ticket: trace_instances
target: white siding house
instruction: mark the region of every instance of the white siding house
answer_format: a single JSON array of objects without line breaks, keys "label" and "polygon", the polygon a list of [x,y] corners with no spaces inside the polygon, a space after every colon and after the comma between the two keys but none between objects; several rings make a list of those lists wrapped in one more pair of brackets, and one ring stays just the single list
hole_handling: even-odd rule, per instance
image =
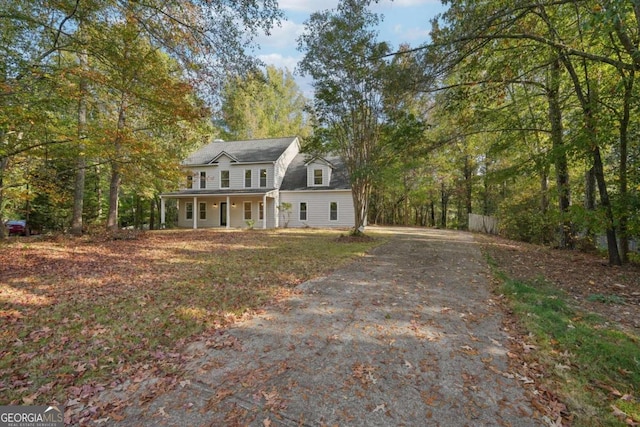
[{"label": "white siding house", "polygon": [[[192,229],[213,227],[236,228],[252,226],[259,228],[294,227],[335,227],[346,228],[354,226],[354,211],[349,180],[342,162],[335,156],[325,158],[313,157],[300,153],[300,143],[297,137],[224,142],[219,140],[210,143],[190,155],[182,164],[187,172],[184,185],[176,191],[161,195],[161,221],[165,224],[165,204],[168,199],[177,199],[178,213],[178,226]],[[289,210],[282,209],[283,205],[290,206]]]}]

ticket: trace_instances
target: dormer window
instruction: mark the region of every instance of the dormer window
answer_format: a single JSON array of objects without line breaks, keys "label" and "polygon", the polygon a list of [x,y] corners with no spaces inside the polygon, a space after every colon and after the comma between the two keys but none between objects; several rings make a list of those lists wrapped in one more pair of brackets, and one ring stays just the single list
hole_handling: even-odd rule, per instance
[{"label": "dormer window", "polygon": [[323,185],[323,170],[321,169],[314,169],[313,174],[313,181],[314,185],[320,186]]}]

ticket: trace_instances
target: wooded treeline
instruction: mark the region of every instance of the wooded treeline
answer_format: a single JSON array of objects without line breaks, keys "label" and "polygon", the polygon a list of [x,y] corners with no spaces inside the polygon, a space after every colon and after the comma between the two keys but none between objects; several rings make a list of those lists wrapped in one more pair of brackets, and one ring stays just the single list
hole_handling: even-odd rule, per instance
[{"label": "wooded treeline", "polygon": [[417,65],[416,76],[409,87],[416,95],[429,95],[424,117],[428,125],[418,162],[399,156],[381,178],[374,193],[370,221],[465,228],[469,212],[500,217],[501,231],[510,237],[568,248],[589,243],[599,233],[607,236],[610,263],[615,264],[628,260],[628,239],[640,235],[640,143],[639,86],[635,79],[640,61],[640,1],[552,1],[480,2],[448,0],[449,10],[435,23],[430,44],[400,55]]},{"label": "wooded treeline", "polygon": [[[249,0],[241,2],[105,1],[1,2],[0,220],[30,214],[30,222],[49,229],[68,229],[77,234],[91,222],[108,226],[154,224],[153,206],[155,195],[180,180],[179,160],[192,148],[214,137],[233,139],[302,134],[308,150],[340,152],[351,173],[357,226],[363,222],[465,228],[469,213],[498,216],[502,233],[510,237],[567,248],[592,244],[594,236],[607,235],[609,263],[617,264],[628,260],[628,239],[640,236],[640,99],[635,78],[640,62],[640,1],[555,0],[502,2],[446,1],[449,10],[433,22],[430,43],[414,48],[403,45],[398,53],[376,40],[379,17],[370,10],[371,0],[342,0],[336,9],[311,14],[297,45],[304,54],[298,70],[312,78],[316,98],[306,104],[289,72],[269,68],[259,73],[243,50],[257,30],[267,30],[281,17],[274,2]],[[212,105],[220,112],[219,120],[210,122]]]},{"label": "wooded treeline", "polygon": [[[92,0],[28,1],[0,0],[0,208],[0,225],[5,219],[26,218],[29,226],[52,230],[68,230],[77,235],[93,223],[113,229],[123,225],[154,224],[154,197],[180,176],[179,161],[196,146],[212,138],[211,110],[225,80],[257,68],[257,62],[244,53],[259,31],[267,32],[282,17],[274,0],[248,0],[239,2]],[[0,226],[0,237],[6,231]]]}]

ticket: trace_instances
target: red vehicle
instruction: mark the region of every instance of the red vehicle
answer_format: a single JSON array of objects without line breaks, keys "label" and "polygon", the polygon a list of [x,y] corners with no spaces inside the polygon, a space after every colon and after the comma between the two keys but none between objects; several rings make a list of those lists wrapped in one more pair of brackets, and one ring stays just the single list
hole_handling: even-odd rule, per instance
[{"label": "red vehicle", "polygon": [[10,220],[5,223],[8,235],[19,235],[26,236],[26,220]]}]

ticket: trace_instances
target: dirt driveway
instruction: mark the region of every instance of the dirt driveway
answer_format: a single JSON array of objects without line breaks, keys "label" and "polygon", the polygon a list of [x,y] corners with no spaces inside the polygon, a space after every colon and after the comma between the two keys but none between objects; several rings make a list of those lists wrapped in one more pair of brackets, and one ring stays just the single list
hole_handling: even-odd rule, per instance
[{"label": "dirt driveway", "polygon": [[[501,313],[489,290],[487,268],[472,235],[446,230],[376,229],[376,232],[394,234],[389,243],[375,249],[367,256],[329,276],[304,283],[296,297],[269,308],[263,313],[220,333],[192,344],[188,349],[191,360],[186,378],[171,390],[147,399],[143,390],[153,387],[153,380],[141,385],[136,400],[132,400],[117,425],[218,426],[240,425],[263,426],[543,426],[525,396],[524,385],[528,380],[509,371],[507,349],[509,336],[501,327]],[[104,395],[105,399],[120,399],[116,390]]]}]

